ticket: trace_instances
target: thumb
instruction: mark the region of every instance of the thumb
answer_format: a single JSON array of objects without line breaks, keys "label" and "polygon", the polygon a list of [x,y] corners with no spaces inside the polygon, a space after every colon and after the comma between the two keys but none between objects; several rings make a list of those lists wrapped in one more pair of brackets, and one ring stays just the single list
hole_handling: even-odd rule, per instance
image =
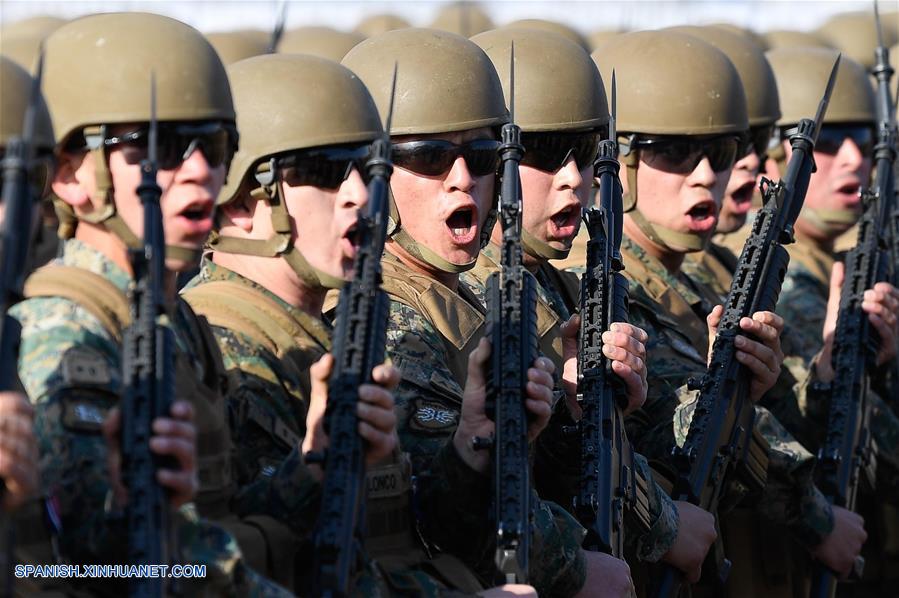
[{"label": "thumb", "polygon": [[578,336],[580,325],[580,316],[574,313],[567,321],[562,324],[561,329],[563,352],[563,359],[566,360],[577,357],[578,347]]},{"label": "thumb", "polygon": [[839,294],[845,275],[845,264],[840,261],[836,261],[832,268],[830,279],[830,285],[831,293],[832,295],[835,288]]},{"label": "thumb", "polygon": [[836,261],[831,271],[829,292],[822,335],[824,342],[829,343],[835,329],[838,315],[842,286],[845,276],[845,266],[843,262]]},{"label": "thumb", "polygon": [[310,374],[313,380],[317,382],[327,382],[333,368],[334,362],[334,358],[330,353],[326,353],[310,367]]},{"label": "thumb", "polygon": [[467,378],[466,389],[478,389],[484,387],[486,383],[486,377],[485,373],[487,362],[491,353],[491,348],[490,343],[485,336],[480,341],[477,347],[470,355],[468,361],[468,374]]}]

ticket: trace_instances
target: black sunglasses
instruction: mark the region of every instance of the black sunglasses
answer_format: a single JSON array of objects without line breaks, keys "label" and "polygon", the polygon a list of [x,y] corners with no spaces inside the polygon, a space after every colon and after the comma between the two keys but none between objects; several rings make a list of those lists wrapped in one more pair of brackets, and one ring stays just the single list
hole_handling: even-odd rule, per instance
[{"label": "black sunglasses", "polygon": [[555,172],[564,166],[570,155],[574,159],[579,169],[592,165],[597,155],[598,145],[602,135],[600,131],[571,133],[549,132],[522,133],[521,142],[525,149],[521,164],[547,172]]},{"label": "black sunglasses", "polygon": [[419,140],[392,144],[392,160],[394,165],[425,176],[438,176],[447,173],[452,167],[457,158],[461,156],[464,160],[470,173],[475,176],[483,176],[495,173],[498,167],[500,142],[492,139],[478,139],[459,145],[446,140],[436,139]]},{"label": "black sunglasses", "polygon": [[775,126],[773,124],[751,127],[743,139],[743,143],[739,152],[738,159],[745,157],[754,152],[763,162],[767,157],[767,153],[774,135]]},{"label": "black sunglasses", "polygon": [[640,149],[642,159],[652,167],[669,173],[686,174],[692,172],[704,157],[708,158],[712,169],[716,172],[731,170],[736,160],[740,144],[739,136],[726,135],[709,138],[677,137],[638,138],[631,143],[631,147]]},{"label": "black sunglasses", "polygon": [[835,156],[846,139],[851,139],[863,156],[870,156],[873,150],[874,140],[873,130],[870,126],[862,125],[823,125],[813,151]]},{"label": "black sunglasses", "polygon": [[[168,170],[176,168],[198,149],[202,152],[211,168],[229,164],[237,148],[237,136],[235,127],[219,122],[208,122],[204,123],[162,123],[158,124],[157,149],[157,160],[158,168]],[[121,149],[123,156],[128,164],[138,164],[148,157],[149,127],[145,126],[135,131],[108,138],[103,141],[105,147],[117,147]]]},{"label": "black sunglasses", "polygon": [[365,165],[370,156],[370,144],[359,145],[333,146],[298,150],[280,155],[276,159],[277,166],[281,169],[281,178],[288,186],[312,186],[331,190],[338,189],[355,167],[364,179],[366,174]]}]

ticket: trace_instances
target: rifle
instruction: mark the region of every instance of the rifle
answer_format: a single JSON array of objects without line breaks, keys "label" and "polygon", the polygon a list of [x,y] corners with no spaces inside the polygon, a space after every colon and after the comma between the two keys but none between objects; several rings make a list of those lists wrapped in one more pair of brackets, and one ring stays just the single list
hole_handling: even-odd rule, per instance
[{"label": "rifle", "polygon": [[[889,66],[888,51],[883,44],[878,10],[875,2],[875,13],[879,45],[875,52],[876,64],[873,70],[877,80],[878,139],[874,149],[876,171],[873,189],[862,191],[863,214],[859,222],[857,245],[847,254],[832,356],[834,378],[829,388],[830,404],[826,434],[820,450],[817,483],[830,503],[854,511],[861,473],[873,489],[876,472],[876,448],[869,427],[871,406],[868,400],[871,382],[866,371],[876,368],[877,336],[862,308],[863,293],[881,279],[886,271],[889,206],[895,199],[893,195],[893,166],[896,156],[896,135],[889,81],[893,71]],[[836,591],[837,575],[820,563],[813,574],[811,597],[833,596]],[[858,557],[851,576],[856,579],[863,574],[864,560]]]},{"label": "rifle", "polygon": [[286,0],[282,0],[279,15],[270,36],[266,51],[267,54],[277,53],[277,47],[283,35],[286,22],[287,8],[287,4]]},{"label": "rifle", "polygon": [[527,372],[538,355],[538,341],[536,327],[536,291],[533,278],[522,265],[521,235],[522,227],[522,195],[519,172],[519,166],[524,150],[520,140],[520,128],[514,124],[514,43],[511,49],[510,102],[511,122],[502,127],[502,143],[498,150],[502,161],[499,198],[500,218],[502,227],[501,270],[490,275],[487,285],[487,333],[492,345],[487,384],[487,403],[496,427],[492,441],[478,443],[479,448],[492,445],[494,466],[494,521],[496,528],[496,543],[495,562],[502,583],[527,583],[532,512],[529,467],[528,418],[524,401],[527,382]]},{"label": "rifle", "polygon": [[[121,443],[123,480],[128,489],[129,499],[126,511],[128,538],[128,560],[130,565],[168,564],[174,552],[170,521],[171,517],[167,492],[156,480],[156,467],[171,460],[155,457],[149,446],[153,419],[168,416],[175,395],[174,358],[175,343],[164,295],[165,245],[160,200],[162,191],[157,182],[157,135],[155,75],[151,75],[151,117],[149,127],[148,158],[141,162],[142,179],[137,189],[143,208],[143,247],[129,251],[134,276],[129,289],[131,324],[123,332],[123,386]],[[134,577],[129,582],[129,595],[135,597],[157,597],[166,594],[165,579]]]},{"label": "rifle", "polygon": [[349,596],[354,572],[361,562],[365,517],[365,460],[363,439],[358,434],[357,402],[359,385],[372,382],[371,369],[384,361],[389,298],[381,288],[382,277],[381,262],[387,233],[389,180],[392,173],[390,131],[396,82],[395,64],[385,134],[372,144],[371,156],[366,165],[369,178],[367,211],[359,214],[356,228],[359,245],[354,261],[354,276],[341,290],[337,310],[333,349],[335,365],[329,380],[325,424],[330,444],[324,456],[325,477],[323,481],[321,507],[314,539],[315,553],[314,596]]},{"label": "rifle", "polygon": [[[20,322],[8,314],[9,310],[22,299],[27,257],[32,238],[35,203],[36,198],[32,192],[29,180],[29,173],[35,157],[33,142],[40,97],[43,66],[43,50],[41,50],[35,76],[32,82],[28,105],[25,112],[21,137],[8,140],[2,162],[3,181],[2,190],[2,202],[4,209],[3,235],[0,241],[0,259],[3,267],[0,273],[0,299],[2,306],[0,323],[0,391],[20,390],[20,385],[17,372],[21,331]],[[0,596],[13,596],[13,577],[12,573],[14,540],[12,522],[5,512],[0,509]],[[7,490],[4,483],[0,478],[0,501]]]},{"label": "rifle", "polygon": [[624,558],[624,511],[633,516],[644,533],[649,530],[651,523],[647,492],[647,481],[633,469],[633,449],[626,435],[623,411],[626,401],[623,381],[612,371],[611,362],[602,352],[602,334],[614,323],[628,320],[627,281],[621,272],[624,268],[620,252],[623,210],[615,125],[616,103],[616,78],[613,70],[611,88],[611,114],[608,139],[600,142],[598,158],[594,165],[595,175],[599,180],[599,206],[584,210],[583,219],[588,231],[586,272],[581,281],[580,353],[578,357],[578,400],[583,411],[579,424],[581,445],[581,484],[574,506],[578,518],[588,532],[583,545],[586,550],[605,552],[619,558]]},{"label": "rifle", "polygon": [[[700,391],[685,444],[672,450],[677,473],[672,497],[676,500],[688,501],[712,513],[717,513],[727,481],[734,475],[752,494],[761,491],[767,480],[768,446],[754,426],[755,410],[747,395],[751,375],[736,359],[735,337],[740,333],[739,320],[761,310],[774,311],[789,262],[789,255],[783,246],[794,241],[793,226],[802,206],[814,166],[813,151],[833,88],[840,59],[835,62],[814,120],[802,119],[789,136],[793,152],[783,179],[775,183],[763,177],[760,186],[764,205],[758,213],[737,265],[712,350],[712,356],[707,372],[699,382],[691,379],[689,388]],[[667,564],[655,595],[661,597],[676,596],[682,581],[682,573]],[[724,586],[731,564],[719,549],[717,555],[705,568],[707,573],[714,571],[717,583]]]}]

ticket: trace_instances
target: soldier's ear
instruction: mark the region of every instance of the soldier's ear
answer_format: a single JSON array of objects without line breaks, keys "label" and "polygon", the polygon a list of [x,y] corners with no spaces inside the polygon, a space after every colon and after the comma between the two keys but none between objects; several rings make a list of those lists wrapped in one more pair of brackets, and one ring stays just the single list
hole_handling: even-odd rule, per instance
[{"label": "soldier's ear", "polygon": [[92,157],[86,152],[70,153],[63,151],[59,155],[51,186],[54,194],[74,208],[82,207],[90,203],[91,191],[91,185],[95,184],[91,166]]},{"label": "soldier's ear", "polygon": [[258,205],[260,202],[248,193],[238,193],[237,197],[232,201],[218,207],[219,216],[222,227],[229,226],[234,226],[246,233],[252,233],[254,226],[254,219]]}]

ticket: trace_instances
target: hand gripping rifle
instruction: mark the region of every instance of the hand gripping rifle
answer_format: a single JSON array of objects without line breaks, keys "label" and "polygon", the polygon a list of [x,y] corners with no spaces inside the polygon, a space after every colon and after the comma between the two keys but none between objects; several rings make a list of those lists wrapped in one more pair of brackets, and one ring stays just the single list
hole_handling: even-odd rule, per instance
[{"label": "hand gripping rifle", "polygon": [[[3,234],[0,243],[2,269],[0,276],[0,299],[3,303],[0,315],[0,391],[20,390],[17,372],[21,327],[18,321],[9,314],[9,310],[22,299],[28,251],[31,243],[33,226],[32,221],[37,198],[30,187],[29,175],[35,156],[33,141],[39,103],[43,66],[43,51],[41,51],[24,118],[22,137],[8,140],[2,162],[3,181],[2,192],[2,203],[4,210]],[[12,596],[13,587],[13,525],[4,511],[0,510],[0,596]],[[6,491],[4,483],[0,478],[0,501]]]},{"label": "hand gripping rifle", "polygon": [[[876,174],[873,188],[862,192],[863,213],[858,226],[858,238],[856,246],[848,252],[845,262],[845,276],[841,291],[837,323],[834,335],[832,359],[834,378],[829,388],[830,402],[826,435],[819,452],[817,484],[830,503],[854,511],[860,478],[863,473],[870,486],[874,486],[876,467],[876,450],[870,431],[870,380],[867,373],[875,368],[877,337],[862,306],[864,292],[881,279],[886,272],[889,206],[895,200],[890,189],[893,177],[892,170],[896,155],[896,136],[889,82],[892,71],[888,62],[888,52],[883,45],[876,4],[879,46],[875,52],[877,63],[873,70],[877,78],[878,139],[875,149]],[[829,597],[836,593],[837,575],[820,563],[812,576],[812,597]],[[852,578],[861,577],[864,561],[859,557],[852,572]]]},{"label": "hand gripping rifle", "polygon": [[[157,133],[155,76],[151,76],[151,117],[149,127],[148,158],[141,163],[142,179],[137,189],[144,211],[143,247],[130,252],[133,280],[130,286],[131,324],[123,332],[122,458],[123,480],[128,490],[129,499],[126,511],[128,538],[128,561],[131,566],[169,564],[174,551],[170,521],[171,516],[167,492],[156,480],[157,467],[171,460],[158,458],[150,451],[153,419],[168,416],[174,397],[174,358],[175,342],[164,294],[165,244],[160,199],[162,191],[157,182]],[[133,597],[157,597],[166,594],[165,579],[150,577],[134,577],[129,582],[129,595]]]},{"label": "hand gripping rifle", "polygon": [[[789,262],[789,255],[783,246],[793,242],[793,226],[802,206],[814,166],[813,150],[834,85],[839,61],[839,56],[834,64],[815,119],[802,119],[790,135],[792,154],[783,179],[776,183],[763,178],[760,186],[764,204],[754,220],[751,233],[743,248],[725,304],[725,308],[712,349],[712,356],[707,372],[699,382],[691,381],[691,388],[700,392],[684,446],[672,450],[678,473],[673,492],[674,500],[689,501],[716,515],[728,480],[734,475],[751,493],[761,491],[767,480],[768,445],[754,426],[755,410],[747,395],[750,384],[750,372],[736,360],[735,338],[740,332],[739,321],[758,311],[774,311]],[[661,597],[676,597],[682,580],[682,573],[667,565],[655,595]],[[730,568],[730,561],[717,551],[719,557],[706,564],[706,573],[714,573],[716,583],[724,585]]]},{"label": "hand gripping rifle", "polygon": [[525,405],[527,372],[539,354],[536,327],[536,291],[533,278],[522,265],[521,233],[522,229],[522,195],[519,172],[519,166],[524,150],[520,140],[520,128],[514,124],[514,43],[511,49],[510,100],[511,122],[503,126],[502,131],[499,207],[502,227],[501,270],[491,275],[487,285],[487,322],[491,348],[487,387],[487,400],[495,425],[495,434],[492,443],[494,462],[494,515],[496,530],[496,547],[495,560],[501,583],[528,583],[528,558],[532,520],[531,491],[529,468],[528,416]]},{"label": "hand gripping rifle", "polygon": [[581,444],[581,485],[574,504],[577,517],[587,530],[584,549],[606,553],[624,559],[624,519],[626,511],[645,534],[651,523],[647,492],[647,481],[633,469],[633,451],[625,430],[623,408],[627,402],[623,381],[612,371],[611,362],[602,352],[602,335],[613,322],[626,322],[628,318],[627,281],[621,272],[624,268],[620,253],[623,211],[615,126],[616,104],[616,78],[613,70],[611,88],[611,115],[608,139],[600,143],[594,174],[599,180],[599,207],[592,207],[584,211],[583,217],[588,233],[586,272],[581,281],[581,298],[580,353],[578,357],[578,400],[582,409],[582,416],[579,423]]},{"label": "hand gripping rifle", "polygon": [[389,300],[381,285],[382,279],[381,260],[387,233],[389,179],[392,172],[390,152],[390,131],[396,82],[395,65],[386,126],[384,135],[372,143],[371,156],[366,165],[369,178],[367,209],[358,216],[356,228],[359,245],[354,261],[354,276],[342,287],[337,309],[333,351],[336,363],[329,380],[325,424],[329,439],[329,447],[324,456],[324,477],[320,512],[314,539],[315,552],[314,595],[332,597],[351,595],[353,574],[361,562],[365,517],[365,465],[364,442],[358,433],[357,403],[359,386],[372,381],[371,370],[384,361]]}]

